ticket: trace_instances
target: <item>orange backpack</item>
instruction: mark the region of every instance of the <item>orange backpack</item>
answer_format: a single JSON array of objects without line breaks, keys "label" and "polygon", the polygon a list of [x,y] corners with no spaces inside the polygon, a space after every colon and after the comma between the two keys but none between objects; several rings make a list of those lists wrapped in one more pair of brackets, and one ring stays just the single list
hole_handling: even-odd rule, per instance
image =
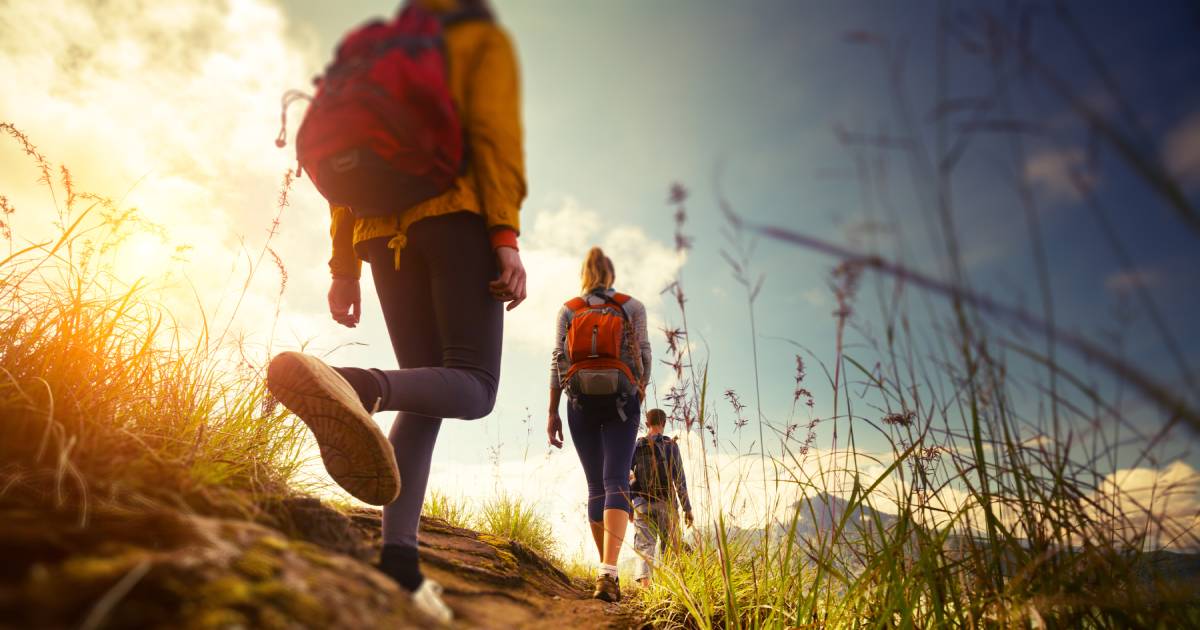
[{"label": "orange backpack", "polygon": [[605,302],[594,306],[583,297],[576,297],[564,305],[574,313],[566,334],[566,352],[570,368],[564,378],[568,391],[574,395],[599,396],[615,395],[634,391],[636,380],[630,368],[621,358],[622,348],[631,342],[628,318],[623,307],[632,297],[618,292],[610,297],[605,295]]}]

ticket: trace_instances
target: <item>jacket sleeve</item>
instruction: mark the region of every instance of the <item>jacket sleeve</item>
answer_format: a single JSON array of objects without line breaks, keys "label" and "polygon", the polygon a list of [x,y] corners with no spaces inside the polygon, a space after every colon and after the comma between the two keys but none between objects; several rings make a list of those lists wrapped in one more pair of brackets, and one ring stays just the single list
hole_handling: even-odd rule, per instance
[{"label": "jacket sleeve", "polygon": [[331,275],[335,277],[349,277],[357,279],[361,274],[361,261],[353,249],[353,235],[355,220],[348,207],[331,205],[331,226],[330,231],[332,243],[332,253],[329,263]]},{"label": "jacket sleeve", "polygon": [[652,367],[652,348],[648,333],[647,315],[644,304],[638,301],[634,314],[631,318],[637,335],[637,350],[640,356],[641,366],[641,378],[644,383],[649,383]]},{"label": "jacket sleeve", "polygon": [[520,116],[519,76],[514,49],[508,36],[500,27],[489,29],[472,67],[464,100],[464,122],[469,154],[484,215],[490,230],[509,228],[519,233],[519,210],[526,193],[522,131]]},{"label": "jacket sleeve", "polygon": [[683,468],[682,460],[678,444],[672,439],[669,448],[670,473],[682,508],[685,513],[692,513],[692,508],[687,487],[686,478]]},{"label": "jacket sleeve", "polygon": [[550,389],[562,389],[562,376],[566,374],[568,367],[565,351],[565,338],[571,317],[571,311],[564,305],[559,312],[556,324],[554,342],[554,347],[552,353],[550,371]]}]

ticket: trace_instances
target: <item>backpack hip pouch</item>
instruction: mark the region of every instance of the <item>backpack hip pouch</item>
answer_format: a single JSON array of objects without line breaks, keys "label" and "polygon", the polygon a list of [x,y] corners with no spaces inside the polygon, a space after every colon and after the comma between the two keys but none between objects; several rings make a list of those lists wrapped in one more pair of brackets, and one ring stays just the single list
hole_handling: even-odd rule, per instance
[{"label": "backpack hip pouch", "polygon": [[580,369],[574,372],[568,383],[569,392],[574,395],[593,396],[610,396],[633,393],[634,388],[621,369],[609,368],[600,369]]}]

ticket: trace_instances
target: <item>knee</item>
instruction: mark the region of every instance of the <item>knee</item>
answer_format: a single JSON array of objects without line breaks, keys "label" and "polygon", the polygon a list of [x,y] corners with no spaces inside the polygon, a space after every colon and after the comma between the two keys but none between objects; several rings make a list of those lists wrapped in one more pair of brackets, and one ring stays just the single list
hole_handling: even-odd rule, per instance
[{"label": "knee", "polygon": [[603,487],[606,494],[613,495],[629,495],[630,489],[628,477],[623,477],[606,478],[603,482]]},{"label": "knee", "polygon": [[605,480],[604,486],[605,498],[605,509],[621,509],[627,512],[632,512],[630,497],[629,484],[627,479],[623,478],[619,480]]},{"label": "knee", "polygon": [[495,405],[497,394],[497,385],[495,381],[490,379],[477,377],[477,381],[479,386],[475,404],[471,405],[464,415],[462,419],[471,420],[480,419],[490,414],[493,410]]}]

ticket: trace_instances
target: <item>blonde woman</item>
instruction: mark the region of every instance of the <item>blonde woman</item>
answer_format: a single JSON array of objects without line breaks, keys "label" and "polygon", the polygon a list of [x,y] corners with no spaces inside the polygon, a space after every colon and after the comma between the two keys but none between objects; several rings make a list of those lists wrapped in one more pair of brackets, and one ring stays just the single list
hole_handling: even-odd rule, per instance
[{"label": "blonde woman", "polygon": [[581,272],[582,294],[565,303],[558,315],[551,366],[550,401],[547,431],[551,446],[562,448],[563,436],[559,407],[563,391],[568,392],[568,427],[586,477],[588,489],[587,516],[600,558],[594,597],[612,603],[621,597],[616,565],[631,513],[628,477],[639,426],[640,405],[648,379],[651,360],[644,307],[636,298],[614,291],[615,272],[612,262],[598,246],[589,251]]}]

